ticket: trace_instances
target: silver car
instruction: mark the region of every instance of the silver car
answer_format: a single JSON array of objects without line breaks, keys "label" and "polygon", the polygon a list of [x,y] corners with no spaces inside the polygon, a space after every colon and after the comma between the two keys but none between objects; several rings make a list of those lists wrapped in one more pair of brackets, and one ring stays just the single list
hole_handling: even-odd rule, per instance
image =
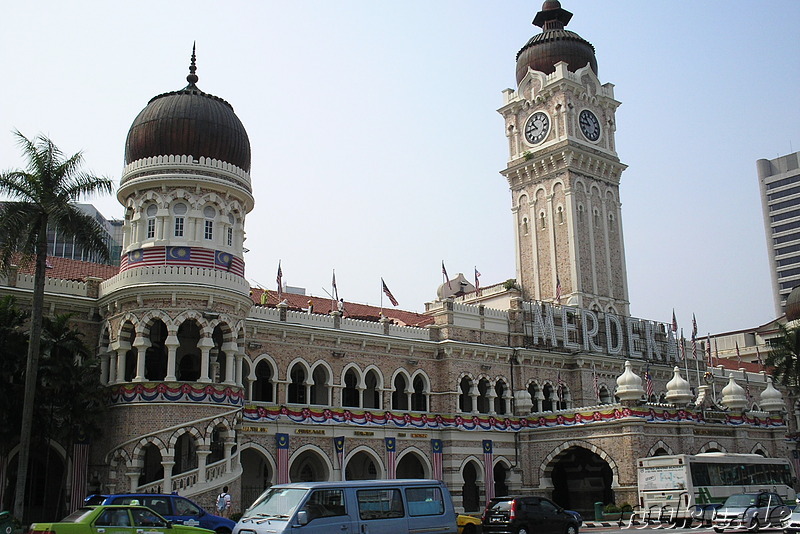
[{"label": "silver car", "polygon": [[746,529],[752,532],[757,531],[761,528],[781,528],[783,521],[790,517],[791,510],[777,493],[769,492],[761,492],[757,493],[744,493],[731,495],[717,511],[713,520],[713,527],[716,532],[720,533],[726,530],[741,530]]}]

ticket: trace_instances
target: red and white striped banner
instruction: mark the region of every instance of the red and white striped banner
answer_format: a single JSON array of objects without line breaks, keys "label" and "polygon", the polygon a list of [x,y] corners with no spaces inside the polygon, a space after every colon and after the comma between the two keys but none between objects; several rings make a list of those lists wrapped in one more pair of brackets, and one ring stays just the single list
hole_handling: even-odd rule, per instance
[{"label": "red and white striped banner", "polygon": [[289,435],[284,433],[276,434],[277,452],[277,484],[284,484],[290,482],[289,473],[289,460],[288,456],[289,448]]},{"label": "red and white striped banner", "polygon": [[483,440],[484,466],[485,473],[484,474],[485,484],[486,504],[488,505],[489,501],[494,497],[494,482],[493,459],[493,444],[492,440]]},{"label": "red and white striped banner", "polygon": [[172,265],[205,268],[227,271],[240,276],[244,276],[244,263],[242,259],[235,256],[228,252],[197,247],[173,246],[166,247],[150,247],[131,251],[121,257],[120,272],[136,267],[160,265]]}]

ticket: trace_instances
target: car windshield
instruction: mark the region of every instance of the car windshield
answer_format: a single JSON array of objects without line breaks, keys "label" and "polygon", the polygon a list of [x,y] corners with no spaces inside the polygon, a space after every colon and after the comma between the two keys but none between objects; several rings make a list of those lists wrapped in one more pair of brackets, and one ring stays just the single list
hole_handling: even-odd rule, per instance
[{"label": "car windshield", "polygon": [[724,504],[724,507],[742,507],[755,506],[757,499],[757,495],[751,494],[735,494],[728,497]]},{"label": "car windshield", "polygon": [[252,505],[247,514],[249,516],[258,516],[284,518],[290,517],[301,501],[308,492],[308,489],[296,488],[272,488],[265,493]]}]

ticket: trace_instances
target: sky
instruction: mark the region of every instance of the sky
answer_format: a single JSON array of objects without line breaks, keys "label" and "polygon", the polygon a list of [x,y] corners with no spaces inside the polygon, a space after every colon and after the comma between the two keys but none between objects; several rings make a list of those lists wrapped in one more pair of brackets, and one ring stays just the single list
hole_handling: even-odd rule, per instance
[{"label": "sky", "polygon": [[[276,0],[91,2],[44,0],[36,2],[5,2],[0,39],[0,170],[20,168],[24,163],[12,132],[15,128],[29,137],[45,133],[67,154],[83,151],[87,170],[120,181],[127,131],[138,113],[154,95],[184,88],[193,41],[197,43],[198,88],[229,101],[248,131],[253,155],[251,173],[256,206],[247,219],[246,276],[252,285],[275,289],[278,261],[286,283],[323,297],[335,268],[338,291],[345,300],[380,305],[382,277],[403,309],[422,312],[442,282],[441,262],[452,279],[459,271],[470,278],[477,267],[483,287],[516,277],[510,192],[500,172],[509,157],[501,115],[502,89],[515,86],[515,53],[540,29],[530,24],[542,2],[525,0],[405,0],[401,2]],[[797,37],[800,3],[795,0],[674,2],[651,0],[562,0],[562,6],[574,14],[568,28],[595,45],[600,81],[613,83],[618,101],[616,141],[620,160],[629,166],[621,178],[622,215],[632,316],[670,322],[673,310],[688,335],[694,313],[700,335],[750,328],[769,322],[775,316],[755,162],[800,150],[800,41]],[[113,197],[88,199],[108,218],[121,218],[123,209]]]}]

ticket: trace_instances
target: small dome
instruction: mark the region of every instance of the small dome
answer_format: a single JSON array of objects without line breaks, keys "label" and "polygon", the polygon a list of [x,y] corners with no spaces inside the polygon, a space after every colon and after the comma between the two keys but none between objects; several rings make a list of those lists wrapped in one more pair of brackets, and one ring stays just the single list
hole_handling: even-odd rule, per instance
[{"label": "small dome", "polygon": [[677,406],[686,405],[692,400],[693,396],[689,383],[681,376],[679,367],[675,365],[673,372],[673,377],[666,385],[667,391],[665,397],[668,402]]},{"label": "small dome", "polygon": [[759,404],[761,409],[768,412],[780,411],[786,408],[781,394],[773,385],[773,381],[771,377],[767,377],[767,385],[760,395],[761,400]]},{"label": "small dome", "polygon": [[736,383],[732,373],[729,376],[729,382],[722,390],[722,404],[731,410],[743,410],[748,404],[744,389]]},{"label": "small dome", "polygon": [[533,24],[542,28],[542,32],[533,36],[522,48],[517,55],[516,77],[518,85],[528,72],[528,68],[550,74],[554,72],[556,63],[563,61],[567,63],[569,71],[574,72],[588,64],[594,73],[598,72],[594,46],[574,32],[564,29],[572,17],[572,13],[561,8],[560,2],[553,0],[548,0],[543,3],[542,9],[533,20]]},{"label": "small dome", "polygon": [[785,303],[785,312],[787,321],[791,322],[800,319],[800,286],[794,288],[788,296]]},{"label": "small dome", "polygon": [[625,371],[616,379],[617,386],[615,394],[621,401],[636,401],[641,399],[645,392],[642,386],[642,379],[632,371],[632,366],[630,361],[625,361]]},{"label": "small dome", "polygon": [[467,280],[463,273],[458,273],[456,277],[440,285],[437,289],[437,300],[443,300],[452,296],[456,297],[476,291],[474,284]]},{"label": "small dome", "polygon": [[125,151],[125,164],[149,157],[162,156],[192,156],[196,159],[202,157],[216,159],[236,166],[245,171],[250,172],[251,156],[249,139],[246,130],[229,103],[218,97],[202,92],[196,85],[198,78],[196,74],[195,55],[193,50],[187,86],[181,90],[165,93],[152,98],[135,119],[128,133]]}]

